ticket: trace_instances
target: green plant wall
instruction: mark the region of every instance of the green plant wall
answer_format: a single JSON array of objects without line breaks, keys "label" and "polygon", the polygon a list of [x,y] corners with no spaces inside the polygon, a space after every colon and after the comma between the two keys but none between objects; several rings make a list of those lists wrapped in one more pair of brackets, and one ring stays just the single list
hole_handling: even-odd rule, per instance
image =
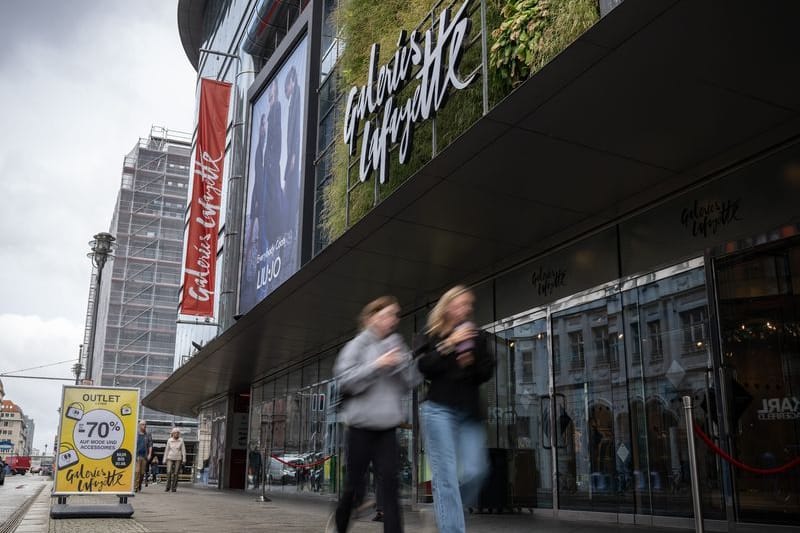
[{"label": "green plant wall", "polygon": [[503,82],[513,87],[522,82],[545,65],[599,19],[597,0],[516,0],[506,2],[501,11],[501,22],[492,33],[494,41],[491,48],[490,59],[491,68]]},{"label": "green plant wall", "polygon": [[[489,56],[489,105],[495,105],[517,85],[533,74],[576,38],[599,18],[596,0],[486,0]],[[378,179],[374,173],[363,183],[358,182],[358,158],[360,145],[356,146],[353,158],[349,156],[346,145],[341,140],[345,99],[341,97],[335,134],[337,141],[333,152],[332,177],[324,191],[324,208],[321,222],[330,242],[340,235],[432,158],[433,121],[417,124],[413,132],[413,143],[408,163],[399,165],[396,150],[390,151],[387,183],[376,185]],[[386,64],[396,50],[397,40],[401,30],[428,29],[431,23],[431,9],[438,4],[436,0],[342,0],[337,15],[342,26],[345,49],[339,61],[339,91],[346,95],[351,87],[364,85],[367,78],[370,48],[374,42],[380,45],[379,65]],[[435,117],[436,149],[441,151],[481,117],[483,112],[482,81],[479,74],[474,83],[464,90],[451,92],[447,103]],[[478,38],[466,50],[458,70],[464,76],[481,65],[481,44]],[[480,0],[473,0],[472,28],[468,40],[473,41],[480,32]],[[396,99],[402,103],[412,94],[417,85],[416,80],[402,89]]]}]

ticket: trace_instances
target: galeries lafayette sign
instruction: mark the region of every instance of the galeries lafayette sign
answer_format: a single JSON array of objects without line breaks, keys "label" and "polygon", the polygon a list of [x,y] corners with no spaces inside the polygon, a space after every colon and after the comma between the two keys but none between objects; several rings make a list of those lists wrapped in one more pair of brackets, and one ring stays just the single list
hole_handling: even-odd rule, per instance
[{"label": "galeries lafayette sign", "polygon": [[[380,182],[385,183],[388,167],[387,161],[389,148],[399,142],[399,163],[404,164],[408,161],[415,125],[433,116],[442,106],[451,87],[458,90],[466,88],[475,78],[476,72],[462,81],[457,69],[464,51],[463,45],[472,25],[466,14],[471,0],[466,0],[452,18],[450,8],[443,10],[435,27],[421,34],[416,30],[409,35],[404,31],[400,33],[396,52],[390,62],[378,68],[379,44],[373,44],[370,53],[370,62],[367,85],[351,87],[347,98],[344,121],[344,139],[350,155],[354,155],[359,123],[363,121],[359,170],[359,178],[363,183],[374,169],[378,171]],[[396,102],[396,96],[411,79],[420,80],[412,95],[402,103]],[[410,74],[415,67],[419,67],[412,79]]]}]

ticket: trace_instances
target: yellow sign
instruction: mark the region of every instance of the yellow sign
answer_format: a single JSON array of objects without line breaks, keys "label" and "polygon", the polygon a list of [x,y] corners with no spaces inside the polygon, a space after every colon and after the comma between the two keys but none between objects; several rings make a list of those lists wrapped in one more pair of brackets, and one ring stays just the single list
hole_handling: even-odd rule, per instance
[{"label": "yellow sign", "polygon": [[118,494],[133,493],[139,390],[131,388],[72,386],[63,386],[58,439],[58,448],[55,460],[55,477],[53,493],[59,495],[98,493],[111,493]]}]

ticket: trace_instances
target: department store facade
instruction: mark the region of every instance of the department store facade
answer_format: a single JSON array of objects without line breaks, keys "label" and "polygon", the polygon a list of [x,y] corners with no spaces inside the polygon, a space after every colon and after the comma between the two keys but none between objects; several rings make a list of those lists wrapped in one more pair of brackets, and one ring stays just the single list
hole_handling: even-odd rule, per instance
[{"label": "department store facade", "polygon": [[[465,60],[440,110],[418,124],[413,146],[429,155],[392,193],[383,193],[378,164],[360,185],[374,188],[374,205],[334,240],[323,233],[324,189],[332,172],[334,144],[342,141],[336,115],[350,88],[335,86],[337,59],[344,45],[332,1],[253,1],[178,3],[183,46],[200,75],[234,82],[234,105],[229,119],[224,222],[218,258],[218,334],[143,402],[150,408],[199,418],[201,441],[195,481],[225,488],[256,489],[253,465],[271,455],[278,463],[262,470],[270,490],[336,492],[341,488],[343,428],[331,400],[337,396],[332,367],[339,348],[353,335],[359,307],[380,293],[396,294],[403,308],[402,332],[409,338],[422,329],[429,309],[441,292],[455,283],[470,284],[477,296],[476,319],[495,338],[496,373],[482,394],[494,475],[506,489],[505,506],[565,518],[691,527],[692,510],[682,396],[694,398],[696,422],[721,448],[754,468],[777,468],[800,455],[800,411],[797,407],[800,319],[800,78],[791,51],[793,5],[763,6],[681,1],[620,4],[601,18],[540,71],[500,98],[484,83],[486,62]],[[698,453],[703,508],[708,528],[725,531],[792,531],[800,528],[800,487],[796,470],[764,477],[733,468],[699,442]],[[258,169],[269,175],[269,114],[275,101],[302,123],[300,141],[287,141],[292,119],[284,119],[280,171],[289,176],[291,154],[302,154],[293,214],[273,248],[252,253]],[[402,497],[416,506],[431,502],[430,475],[416,422],[422,389],[408,399],[409,423],[400,429]],[[460,134],[445,138],[435,126],[452,108],[467,105],[461,95],[483,101],[478,115]],[[466,8],[472,31],[460,46],[478,46],[488,31],[479,1]],[[360,141],[352,152],[353,191],[363,164]],[[400,172],[398,148],[387,151],[388,173]],[[275,275],[275,250],[290,270]],[[261,259],[271,268],[262,277]],[[470,86],[456,88],[474,74]]]}]

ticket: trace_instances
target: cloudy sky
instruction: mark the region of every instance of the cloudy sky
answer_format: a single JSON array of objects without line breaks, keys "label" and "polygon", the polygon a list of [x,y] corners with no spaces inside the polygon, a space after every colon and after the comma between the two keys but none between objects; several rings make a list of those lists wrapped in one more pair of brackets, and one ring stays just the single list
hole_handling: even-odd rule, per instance
[{"label": "cloudy sky", "polygon": [[[176,20],[177,0],[1,0],[0,5],[0,99],[3,103],[0,136],[0,182],[4,188],[0,215],[0,262],[2,266],[0,312],[0,374],[68,360],[65,364],[25,371],[25,375],[69,377],[82,340],[91,270],[87,243],[95,233],[108,230],[119,184],[123,158],[141,137],[146,137],[154,125],[187,132],[193,128],[195,74],[181,47]],[[51,450],[57,427],[61,382],[2,378],[7,398],[19,404],[36,425],[34,448]]]}]

